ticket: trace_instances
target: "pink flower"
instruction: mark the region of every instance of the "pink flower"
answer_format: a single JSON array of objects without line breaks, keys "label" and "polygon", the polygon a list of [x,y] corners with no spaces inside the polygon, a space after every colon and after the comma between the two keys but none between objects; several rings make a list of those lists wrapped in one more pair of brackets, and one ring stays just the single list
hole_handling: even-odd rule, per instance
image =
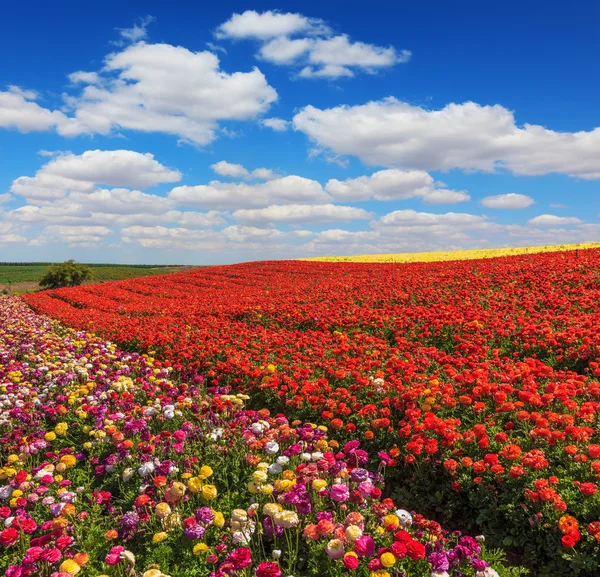
[{"label": "pink flower", "polygon": [[330,496],[333,501],[340,502],[344,502],[348,500],[350,496],[349,488],[344,485],[340,484],[332,485],[330,492]]},{"label": "pink flower", "polygon": [[118,564],[121,559],[121,555],[126,549],[122,546],[113,546],[110,550],[105,559],[105,563],[112,566]]},{"label": "pink flower", "polygon": [[364,535],[357,539],[354,543],[354,549],[356,554],[361,557],[369,557],[373,555],[375,551],[375,544],[372,538],[368,535]]}]

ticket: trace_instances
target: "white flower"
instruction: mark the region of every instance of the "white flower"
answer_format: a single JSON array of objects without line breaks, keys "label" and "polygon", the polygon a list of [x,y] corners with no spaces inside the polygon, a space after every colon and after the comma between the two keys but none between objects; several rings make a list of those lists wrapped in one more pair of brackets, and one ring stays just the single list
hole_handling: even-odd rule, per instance
[{"label": "white flower", "polygon": [[144,411],[144,415],[147,416],[153,416],[157,414],[158,412],[156,408],[154,407],[149,407]]},{"label": "white flower", "polygon": [[277,549],[274,549],[272,552],[272,558],[276,560],[280,558],[281,556],[282,551]]},{"label": "white flower", "polygon": [[11,527],[13,520],[14,522],[15,517],[13,516],[12,516],[5,519],[4,524],[5,528],[7,528]]},{"label": "white flower", "polygon": [[263,421],[253,423],[250,427],[250,430],[256,435],[258,435],[264,432],[264,430],[268,427],[264,426],[267,424]]},{"label": "white flower", "polygon": [[311,459],[311,454],[309,453],[302,453],[300,456],[301,460],[306,461],[310,461]]},{"label": "white flower", "polygon": [[290,459],[286,456],[279,456],[276,460],[276,461],[279,465],[284,466],[288,464]]},{"label": "white flower", "polygon": [[277,442],[275,441],[269,441],[265,446],[265,452],[270,455],[276,454],[279,450],[279,446]]},{"label": "white flower", "polygon": [[126,468],[122,475],[122,478],[124,482],[128,482],[132,477],[134,473],[133,469],[131,468]]},{"label": "white flower", "polygon": [[155,467],[153,463],[149,461],[149,462],[144,463],[138,468],[138,472],[141,477],[145,477],[149,475],[154,471]]},{"label": "white flower", "polygon": [[412,516],[408,511],[401,509],[395,511],[395,515],[398,517],[403,528],[407,528],[406,527],[411,525],[412,523]]},{"label": "white flower", "polygon": [[323,453],[321,452],[314,452],[313,454],[312,452],[311,459],[313,461],[318,461],[322,459],[323,457]]},{"label": "white flower", "polygon": [[278,463],[272,463],[268,468],[268,472],[272,475],[276,475],[282,472],[283,471],[283,467]]},{"label": "white flower", "polygon": [[9,485],[5,485],[5,486],[0,487],[0,499],[9,499],[11,496],[13,492],[13,487]]},{"label": "white flower", "polygon": [[488,566],[483,571],[479,571],[476,573],[476,577],[499,577],[499,574],[492,568]]}]

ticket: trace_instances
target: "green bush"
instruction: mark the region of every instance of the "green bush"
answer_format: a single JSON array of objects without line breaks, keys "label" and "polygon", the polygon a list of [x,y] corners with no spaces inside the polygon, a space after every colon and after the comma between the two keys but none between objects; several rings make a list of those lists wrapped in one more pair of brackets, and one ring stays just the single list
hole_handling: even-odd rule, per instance
[{"label": "green bush", "polygon": [[87,281],[92,280],[94,276],[92,270],[88,266],[77,263],[72,260],[51,267],[44,275],[39,282],[40,287],[53,289],[63,287],[71,287],[80,285]]}]

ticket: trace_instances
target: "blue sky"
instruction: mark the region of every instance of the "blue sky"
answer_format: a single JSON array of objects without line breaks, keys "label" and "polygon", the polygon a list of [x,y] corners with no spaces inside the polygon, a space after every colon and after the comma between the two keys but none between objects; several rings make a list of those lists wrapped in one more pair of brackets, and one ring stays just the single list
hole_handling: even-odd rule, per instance
[{"label": "blue sky", "polygon": [[305,256],[553,244],[600,240],[600,108],[597,103],[600,7],[590,0],[569,8],[559,2],[436,2],[407,4],[384,2],[289,2],[279,12],[269,3],[106,2],[11,3],[4,7],[0,39],[0,261],[79,259],[87,262],[212,263]]}]

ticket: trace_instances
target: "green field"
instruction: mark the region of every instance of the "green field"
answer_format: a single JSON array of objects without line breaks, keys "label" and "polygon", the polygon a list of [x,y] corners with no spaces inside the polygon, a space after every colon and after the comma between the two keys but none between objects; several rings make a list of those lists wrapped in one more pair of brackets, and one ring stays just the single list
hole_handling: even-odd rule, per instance
[{"label": "green field", "polygon": [[[50,267],[52,263],[0,263],[0,291],[10,289],[14,292],[30,292],[38,289],[37,284],[43,275]],[[155,275],[166,274],[183,270],[190,267],[181,266],[139,265],[93,264],[87,264],[94,272],[94,282],[98,283],[103,282]]]}]

